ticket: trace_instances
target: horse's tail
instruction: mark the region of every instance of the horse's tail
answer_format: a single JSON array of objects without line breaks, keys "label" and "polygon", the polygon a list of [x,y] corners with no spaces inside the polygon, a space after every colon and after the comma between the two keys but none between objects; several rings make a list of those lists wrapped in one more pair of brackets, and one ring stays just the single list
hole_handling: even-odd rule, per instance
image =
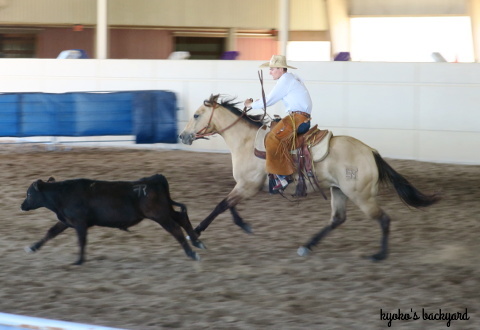
[{"label": "horse's tail", "polygon": [[382,158],[378,152],[374,151],[373,153],[379,174],[379,181],[392,184],[402,201],[407,204],[416,208],[429,206],[440,200],[440,196],[436,194],[430,195],[426,195],[414,187],[407,179],[397,172]]}]

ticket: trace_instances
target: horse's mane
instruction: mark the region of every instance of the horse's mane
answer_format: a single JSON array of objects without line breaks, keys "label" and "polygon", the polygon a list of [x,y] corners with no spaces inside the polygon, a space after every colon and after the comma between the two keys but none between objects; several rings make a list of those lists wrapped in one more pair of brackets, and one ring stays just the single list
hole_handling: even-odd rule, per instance
[{"label": "horse's mane", "polygon": [[262,120],[264,116],[262,115],[248,115],[242,110],[237,107],[238,104],[242,102],[239,101],[235,102],[236,97],[233,97],[222,99],[219,103],[218,98],[220,97],[220,93],[215,95],[212,94],[209,99],[204,101],[204,105],[211,107],[215,104],[217,104],[227,109],[231,112],[237,116],[242,116],[242,119],[255,126],[260,128],[264,123]]}]

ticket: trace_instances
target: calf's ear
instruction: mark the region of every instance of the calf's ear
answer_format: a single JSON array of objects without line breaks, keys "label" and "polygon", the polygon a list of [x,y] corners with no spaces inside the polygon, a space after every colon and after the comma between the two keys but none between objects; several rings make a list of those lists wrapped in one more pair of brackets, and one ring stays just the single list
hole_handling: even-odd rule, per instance
[{"label": "calf's ear", "polygon": [[43,183],[43,181],[39,179],[38,181],[37,179],[37,181],[33,183],[33,188],[34,186],[35,190],[40,191],[39,187],[39,183]]},{"label": "calf's ear", "polygon": [[47,181],[47,183],[56,182],[55,178],[54,177],[50,177]]}]

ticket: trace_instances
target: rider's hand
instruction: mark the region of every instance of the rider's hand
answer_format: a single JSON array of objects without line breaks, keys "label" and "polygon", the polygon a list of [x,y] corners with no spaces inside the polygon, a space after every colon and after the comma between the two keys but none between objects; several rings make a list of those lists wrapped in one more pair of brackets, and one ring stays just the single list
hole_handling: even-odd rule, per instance
[{"label": "rider's hand", "polygon": [[252,98],[248,98],[250,99],[245,100],[244,105],[246,108],[250,108],[252,103],[253,103],[253,99]]}]

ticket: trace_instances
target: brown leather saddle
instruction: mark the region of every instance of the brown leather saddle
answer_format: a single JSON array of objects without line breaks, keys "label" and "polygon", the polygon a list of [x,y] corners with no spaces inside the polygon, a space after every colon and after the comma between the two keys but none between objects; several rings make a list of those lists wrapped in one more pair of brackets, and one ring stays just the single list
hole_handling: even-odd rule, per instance
[{"label": "brown leather saddle", "polygon": [[[292,159],[298,175],[296,191],[293,196],[298,197],[303,197],[307,195],[306,177],[311,182],[314,187],[316,186],[326,199],[325,195],[321,189],[316,178],[315,172],[313,169],[313,161],[317,162],[322,160],[328,155],[329,147],[329,141],[333,134],[328,130],[322,130],[316,125],[307,132],[301,135],[296,136],[295,141],[291,144],[295,147],[291,151]],[[272,128],[265,125],[258,130],[255,142],[254,154],[259,158],[266,159],[265,138]]]},{"label": "brown leather saddle", "polygon": [[[328,130],[322,130],[318,128],[317,124],[305,133],[297,136],[295,141],[293,145],[298,147],[291,151],[293,155],[297,154],[297,150],[301,148],[307,147],[309,149],[315,148],[315,155],[314,160],[318,161],[324,158],[328,152],[328,146],[332,133]],[[265,159],[266,157],[265,138],[272,128],[264,124],[258,131],[256,136],[255,143],[254,153],[258,158]],[[324,148],[320,147],[324,146]]]}]

